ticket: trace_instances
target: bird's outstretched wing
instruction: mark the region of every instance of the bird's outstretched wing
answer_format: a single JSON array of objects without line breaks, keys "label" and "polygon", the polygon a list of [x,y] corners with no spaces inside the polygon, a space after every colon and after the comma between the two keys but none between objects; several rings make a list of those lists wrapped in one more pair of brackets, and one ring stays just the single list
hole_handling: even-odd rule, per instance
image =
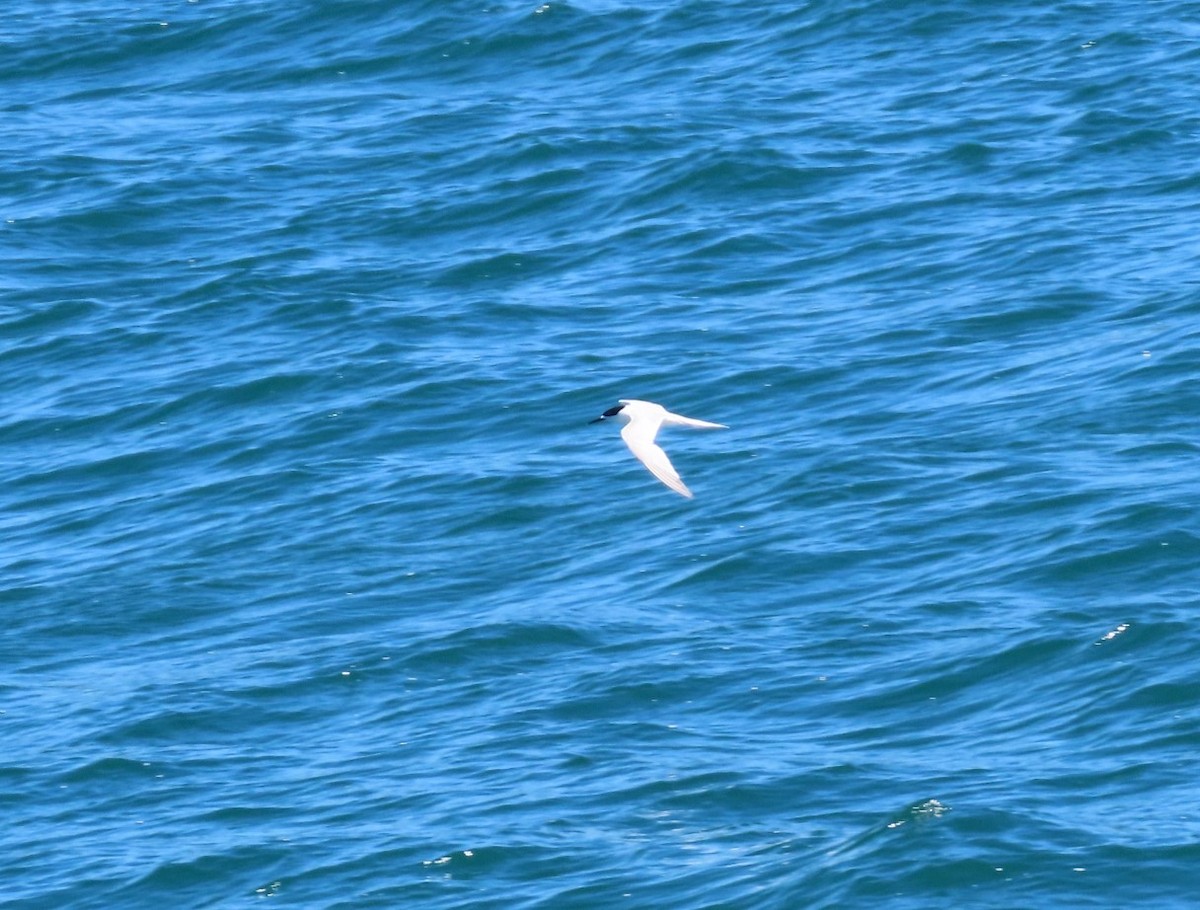
[{"label": "bird's outstretched wing", "polygon": [[628,423],[621,431],[622,438],[632,452],[655,477],[668,487],[686,498],[693,498],[693,494],[683,482],[663,449],[654,442],[662,422],[637,421]]}]

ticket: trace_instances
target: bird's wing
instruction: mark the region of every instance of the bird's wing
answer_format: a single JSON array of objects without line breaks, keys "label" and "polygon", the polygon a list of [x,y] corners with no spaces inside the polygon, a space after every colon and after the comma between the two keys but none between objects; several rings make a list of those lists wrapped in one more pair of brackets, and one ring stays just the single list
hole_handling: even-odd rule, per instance
[{"label": "bird's wing", "polygon": [[654,442],[661,422],[637,421],[628,423],[621,431],[622,437],[631,451],[655,477],[671,489],[687,498],[692,498],[693,494],[683,482],[674,468],[664,450]]}]

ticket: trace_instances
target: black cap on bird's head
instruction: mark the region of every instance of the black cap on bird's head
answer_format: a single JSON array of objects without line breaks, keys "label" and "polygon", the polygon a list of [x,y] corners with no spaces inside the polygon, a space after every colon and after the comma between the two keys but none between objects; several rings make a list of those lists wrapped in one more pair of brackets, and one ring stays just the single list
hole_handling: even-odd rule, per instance
[{"label": "black cap on bird's head", "polygon": [[600,422],[619,413],[625,406],[624,404],[620,404],[607,410],[599,417],[593,420],[589,421],[589,423],[593,423]]}]

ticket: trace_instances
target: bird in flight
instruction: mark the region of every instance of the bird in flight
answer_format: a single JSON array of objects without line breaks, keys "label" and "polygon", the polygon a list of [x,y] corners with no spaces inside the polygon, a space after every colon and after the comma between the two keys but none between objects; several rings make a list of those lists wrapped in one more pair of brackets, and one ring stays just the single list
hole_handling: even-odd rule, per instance
[{"label": "bird in flight", "polygon": [[683,482],[664,451],[654,440],[662,426],[676,426],[705,429],[729,428],[722,424],[685,417],[668,411],[659,404],[646,401],[621,399],[619,404],[605,411],[601,416],[589,422],[596,423],[611,418],[617,418],[625,422],[620,434],[630,450],[655,477],[672,490],[689,499],[693,497],[693,493]]}]

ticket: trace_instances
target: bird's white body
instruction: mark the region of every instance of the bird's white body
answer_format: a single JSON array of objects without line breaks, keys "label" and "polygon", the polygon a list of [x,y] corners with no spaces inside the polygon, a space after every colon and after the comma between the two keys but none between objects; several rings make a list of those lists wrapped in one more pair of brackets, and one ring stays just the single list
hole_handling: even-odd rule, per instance
[{"label": "bird's white body", "polygon": [[670,412],[658,404],[646,401],[621,399],[618,407],[610,409],[592,423],[601,421],[609,417],[617,417],[626,423],[620,434],[630,450],[657,479],[674,491],[687,498],[692,498],[693,494],[683,482],[664,451],[654,440],[662,426],[675,426],[704,429],[728,428],[725,425],[686,417]]}]

